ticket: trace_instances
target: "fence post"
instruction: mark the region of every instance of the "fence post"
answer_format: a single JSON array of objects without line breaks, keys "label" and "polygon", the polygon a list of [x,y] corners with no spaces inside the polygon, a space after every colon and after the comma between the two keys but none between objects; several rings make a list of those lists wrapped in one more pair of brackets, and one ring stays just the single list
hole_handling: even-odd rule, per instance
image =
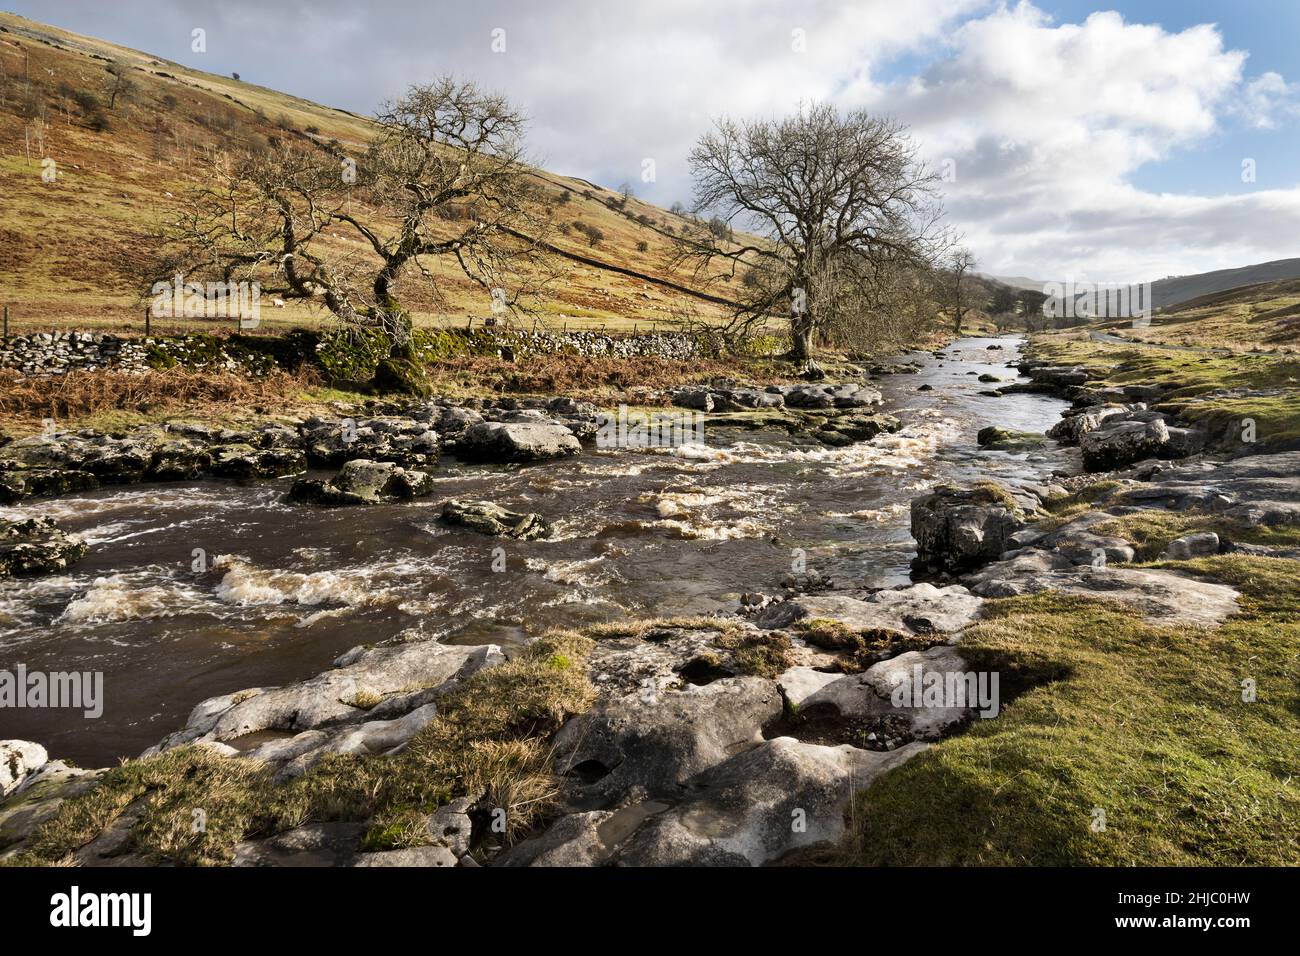
[{"label": "fence post", "polygon": [[7,304],[3,306],[3,338],[8,340],[9,334],[9,307]]},{"label": "fence post", "polygon": [[151,310],[150,306],[145,306],[145,336],[148,337],[151,333]]}]

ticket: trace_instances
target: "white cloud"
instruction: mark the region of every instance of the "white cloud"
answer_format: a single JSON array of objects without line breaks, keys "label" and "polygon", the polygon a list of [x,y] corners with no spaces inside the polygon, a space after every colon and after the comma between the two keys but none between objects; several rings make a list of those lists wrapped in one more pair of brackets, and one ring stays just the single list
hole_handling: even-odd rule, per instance
[{"label": "white cloud", "polygon": [[1300,216],[1300,191],[1275,190],[1233,195],[1238,169],[1225,170],[1224,196],[1211,198],[1143,192],[1129,183],[1135,171],[1222,132],[1222,117],[1236,112],[1243,95],[1274,105],[1280,90],[1276,81],[1244,83],[1245,52],[1225,50],[1218,30],[1203,24],[1173,34],[1157,26],[1126,23],[1117,12],[1095,13],[1082,24],[1054,24],[1033,5],[1022,3],[965,23],[952,39],[950,52],[915,78],[873,91],[862,101],[908,119],[929,158],[954,160],[958,178],[947,189],[949,211],[988,271],[1112,281],[1130,281],[1292,255]]},{"label": "white cloud", "polygon": [[1281,121],[1300,114],[1300,84],[1289,83],[1278,73],[1271,71],[1262,74],[1247,84],[1241,92],[1240,100],[1236,105],[1236,110],[1252,126],[1259,129],[1275,129]]}]

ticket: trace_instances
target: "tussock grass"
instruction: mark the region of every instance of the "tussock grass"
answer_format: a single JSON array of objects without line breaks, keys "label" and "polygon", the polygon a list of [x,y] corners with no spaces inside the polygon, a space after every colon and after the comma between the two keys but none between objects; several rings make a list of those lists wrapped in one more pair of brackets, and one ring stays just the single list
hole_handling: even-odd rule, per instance
[{"label": "tussock grass", "polygon": [[[945,741],[875,782],[856,802],[852,833],[836,851],[820,855],[821,862],[908,865],[1298,865],[1300,859],[1300,663],[1300,562],[1228,555],[1167,566],[1234,585],[1243,592],[1243,613],[1216,630],[1153,627],[1115,605],[1048,594],[990,602],[985,619],[963,635],[962,653],[976,668],[1000,670],[1004,705],[998,719],[974,722],[965,734]],[[1258,700],[1243,703],[1241,682],[1255,680]],[[1105,830],[1093,830],[1094,810],[1105,810]]]}]

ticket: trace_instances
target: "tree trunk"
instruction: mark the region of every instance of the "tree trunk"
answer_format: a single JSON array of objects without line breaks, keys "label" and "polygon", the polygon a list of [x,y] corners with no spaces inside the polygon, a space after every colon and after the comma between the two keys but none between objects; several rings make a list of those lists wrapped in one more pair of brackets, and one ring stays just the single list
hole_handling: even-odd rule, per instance
[{"label": "tree trunk", "polygon": [[791,356],[794,360],[803,361],[811,358],[813,346],[813,323],[810,317],[805,315],[797,317],[791,323],[791,337],[792,341]]},{"label": "tree trunk", "polygon": [[376,318],[391,340],[390,357],[398,359],[408,359],[412,357],[411,343],[412,323],[410,318],[392,293],[391,287],[396,278],[396,273],[399,267],[389,263],[376,276],[373,288],[376,301]]}]

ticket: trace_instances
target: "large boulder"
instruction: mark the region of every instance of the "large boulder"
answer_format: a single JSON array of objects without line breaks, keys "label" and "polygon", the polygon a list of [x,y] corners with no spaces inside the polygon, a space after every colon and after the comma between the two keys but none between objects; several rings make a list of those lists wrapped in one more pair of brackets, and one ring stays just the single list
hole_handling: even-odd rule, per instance
[{"label": "large boulder", "polygon": [[1085,468],[1091,472],[1116,470],[1147,458],[1160,457],[1165,453],[1170,440],[1169,428],[1161,418],[1148,421],[1123,421],[1093,430],[1081,436],[1080,443]]},{"label": "large boulder", "polygon": [[1012,535],[1023,528],[1026,522],[1018,502],[1004,490],[986,485],[967,489],[942,487],[927,495],[913,500],[911,504],[911,532],[918,545],[917,565],[922,569],[935,571],[967,569],[998,558],[1012,546]]},{"label": "large boulder", "polygon": [[1069,414],[1047,431],[1047,436],[1067,445],[1077,445],[1083,436],[1100,428],[1107,420],[1127,415],[1131,408],[1122,404],[1102,404],[1087,407]]},{"label": "large boulder", "polygon": [[578,454],[581,449],[579,441],[566,426],[551,422],[525,423],[482,422],[468,428],[456,446],[458,455],[467,460],[499,463],[532,462],[566,457]]},{"label": "large boulder", "polygon": [[742,749],[762,742],[762,728],[782,715],[782,699],[775,682],[754,676],[719,679],[703,686],[688,684],[679,690],[605,698],[588,713],[569,721],[555,738],[556,770],[573,777],[577,799],[601,802],[660,795],[677,795],[687,779]]}]

